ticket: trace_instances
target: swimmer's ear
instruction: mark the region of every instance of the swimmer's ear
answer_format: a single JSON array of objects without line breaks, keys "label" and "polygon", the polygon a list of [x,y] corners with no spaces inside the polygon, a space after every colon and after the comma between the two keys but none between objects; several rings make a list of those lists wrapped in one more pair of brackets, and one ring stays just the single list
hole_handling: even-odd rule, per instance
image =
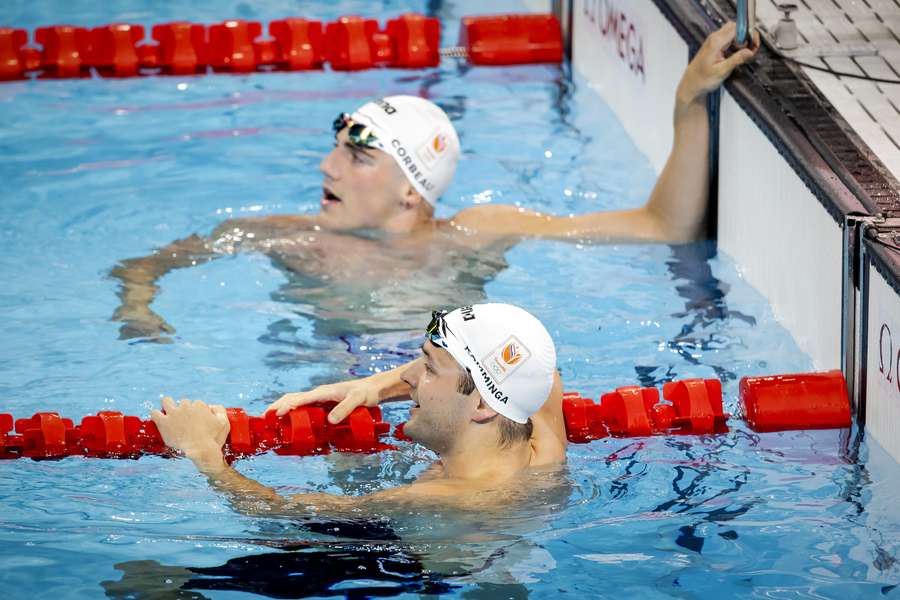
[{"label": "swimmer's ear", "polygon": [[403,208],[407,210],[417,210],[421,207],[429,204],[427,202],[411,183],[406,182],[405,192],[401,201]]},{"label": "swimmer's ear", "polygon": [[483,424],[488,422],[498,416],[498,413],[484,402],[480,395],[477,391],[473,392],[473,393],[478,395],[479,404],[473,414],[472,419],[474,422]]}]

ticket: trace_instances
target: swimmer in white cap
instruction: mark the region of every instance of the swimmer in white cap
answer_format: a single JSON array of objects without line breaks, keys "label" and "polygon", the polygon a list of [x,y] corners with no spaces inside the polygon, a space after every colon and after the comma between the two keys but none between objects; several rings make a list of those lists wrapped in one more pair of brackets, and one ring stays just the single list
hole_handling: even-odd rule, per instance
[{"label": "swimmer in white cap", "polygon": [[[554,388],[558,387],[555,346],[548,332],[536,318],[523,309],[507,304],[482,304],[460,308],[448,313],[436,312],[426,330],[421,359],[389,372],[280,400],[268,409],[284,413],[293,407],[325,400],[342,400],[341,406],[375,405],[387,399],[411,399],[414,405],[403,431],[412,439],[438,454],[439,461],[413,484],[361,496],[339,496],[317,493],[283,497],[274,490],[239,474],[226,463],[221,450],[230,429],[225,409],[198,401],[163,399],[164,412],[152,411],[152,417],[165,443],[191,459],[216,488],[231,495],[237,508],[256,514],[286,514],[306,511],[313,505],[317,511],[371,509],[376,502],[407,504],[429,502],[481,510],[506,506],[528,486],[525,478],[536,469],[564,461],[565,435],[561,420],[552,423],[544,412]],[[562,437],[562,460],[549,460],[533,443],[535,428],[555,429]]]},{"label": "swimmer in white cap", "polygon": [[431,221],[435,204],[452,182],[460,155],[460,143],[454,126],[441,108],[428,100],[412,96],[390,96],[364,105],[351,114],[340,114],[334,123],[337,146],[320,164],[325,179],[319,221],[322,225],[338,229],[372,228],[392,232],[408,233]]},{"label": "swimmer in white cap", "polygon": [[[425,314],[431,307],[475,303],[484,300],[483,285],[504,265],[503,253],[525,237],[568,240],[678,242],[694,240],[704,236],[708,194],[708,118],[705,98],[738,66],[753,58],[754,50],[746,49],[725,56],[736,32],[733,22],[710,35],[683,75],[675,100],[675,137],[670,157],[646,204],[635,209],[555,217],[512,206],[489,204],[472,206],[447,219],[434,219],[434,206],[453,178],[460,155],[459,139],[447,115],[436,104],[418,97],[392,96],[366,104],[351,114],[340,114],[335,123],[335,148],[321,161],[323,183],[319,214],[244,217],[228,220],[207,237],[193,235],[170,244],[148,256],[123,260],[110,274],[121,282],[120,303],[112,318],[121,322],[120,337],[167,341],[174,328],[151,309],[160,278],[172,270],[191,266],[241,251],[263,252],[289,277],[288,289],[278,295],[310,307],[317,331],[342,336],[351,322],[363,332],[408,328],[410,315]],[[416,294],[402,293],[415,287]]]}]

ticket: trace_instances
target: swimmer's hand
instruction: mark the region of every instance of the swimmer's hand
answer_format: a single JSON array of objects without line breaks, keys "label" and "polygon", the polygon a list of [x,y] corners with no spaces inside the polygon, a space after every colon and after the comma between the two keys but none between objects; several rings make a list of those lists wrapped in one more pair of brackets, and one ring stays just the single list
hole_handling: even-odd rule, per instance
[{"label": "swimmer's hand", "polygon": [[172,341],[165,334],[174,334],[176,330],[162,318],[147,307],[138,307],[122,305],[113,313],[112,321],[120,321],[124,324],[120,327],[119,339],[124,340],[136,338],[148,338],[163,343],[168,343]]},{"label": "swimmer's hand", "polygon": [[678,87],[677,100],[680,105],[687,105],[704,98],[706,94],[718,88],[737,67],[751,60],[756,54],[760,46],[759,32],[753,31],[751,47],[738,50],[726,57],[726,52],[734,43],[736,32],[736,24],[731,20],[718,30],[709,35],[687,68]]},{"label": "swimmer's hand", "polygon": [[181,452],[196,463],[224,464],[222,449],[230,430],[230,426],[225,407],[218,405],[208,405],[200,400],[193,401],[184,399],[177,403],[169,396],[162,399],[163,412],[156,410],[151,411],[151,419],[155,423],[166,446]]},{"label": "swimmer's hand", "polygon": [[292,409],[301,406],[325,402],[339,402],[328,414],[328,421],[332,424],[339,423],[349,416],[355,409],[361,406],[372,407],[378,406],[381,399],[382,386],[373,381],[371,377],[367,378],[319,386],[310,391],[286,394],[270,405],[266,412],[275,410],[277,415],[281,416],[287,413]]}]

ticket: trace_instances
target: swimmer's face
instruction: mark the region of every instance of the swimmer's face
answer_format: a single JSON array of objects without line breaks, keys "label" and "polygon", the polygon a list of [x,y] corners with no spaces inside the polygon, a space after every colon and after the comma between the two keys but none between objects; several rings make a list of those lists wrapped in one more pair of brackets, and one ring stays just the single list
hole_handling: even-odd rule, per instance
[{"label": "swimmer's face", "polygon": [[321,161],[320,169],[324,176],[320,221],[325,227],[344,230],[365,228],[372,229],[384,229],[392,217],[409,208],[408,200],[412,187],[392,157],[383,151],[355,145],[349,142],[346,128],[336,134],[334,149]]},{"label": "swimmer's face", "polygon": [[458,389],[462,369],[447,351],[427,341],[422,347],[424,361],[417,361],[402,374],[402,379],[411,386],[411,397],[415,404],[404,427],[404,433],[417,442],[438,453],[446,453],[453,449],[454,443],[459,440],[464,429],[471,421],[473,413],[481,401],[477,390],[468,395],[461,394]]}]

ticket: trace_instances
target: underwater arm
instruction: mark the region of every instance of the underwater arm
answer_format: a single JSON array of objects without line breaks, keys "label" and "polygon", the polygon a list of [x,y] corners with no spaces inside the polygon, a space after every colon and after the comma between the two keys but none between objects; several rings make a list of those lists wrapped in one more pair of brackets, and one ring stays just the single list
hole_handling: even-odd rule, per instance
[{"label": "underwater arm", "polygon": [[216,257],[208,241],[196,235],[188,237],[171,243],[148,256],[123,260],[110,271],[110,275],[121,283],[118,295],[121,300],[111,319],[123,322],[120,332],[120,339],[128,339],[136,337],[157,337],[165,333],[174,333],[174,329],[149,308],[159,289],[157,280],[173,269],[204,263]]},{"label": "underwater arm", "polygon": [[[277,491],[239,473],[226,463],[222,449],[230,430],[230,425],[225,408],[218,405],[208,405],[201,401],[183,400],[177,404],[170,396],[162,400],[163,411],[153,410],[150,417],[156,425],[164,442],[168,447],[181,452],[186,458],[190,459],[216,490],[226,495],[236,511],[250,516],[294,514],[300,502],[280,495]],[[301,494],[307,503],[336,510],[348,504],[342,497],[325,494]]]},{"label": "underwater arm", "polygon": [[183,400],[177,404],[170,396],[162,399],[162,411],[156,410],[151,411],[151,420],[155,423],[166,446],[180,452],[192,461],[201,473],[207,476],[213,486],[228,496],[237,511],[247,514],[263,514],[279,508],[285,503],[277,491],[241,475],[226,463],[222,449],[230,430],[230,425],[225,408],[218,405],[208,405],[202,401]]},{"label": "underwater arm", "polygon": [[[120,304],[112,316],[112,320],[123,322],[120,332],[120,339],[139,337],[157,337],[165,333],[174,333],[174,329],[163,319],[151,310],[150,306],[159,290],[157,281],[172,270],[204,264],[216,258],[235,251],[240,247],[241,234],[260,219],[232,219],[224,222],[207,238],[195,234],[168,244],[148,256],[123,260],[110,271],[110,275],[122,283],[119,292]],[[222,248],[215,248],[213,244],[223,241]]]},{"label": "underwater arm", "polygon": [[370,508],[373,502],[384,502],[390,504],[421,498],[441,498],[454,492],[451,488],[436,482],[415,483],[360,496],[341,496],[315,492],[283,496],[275,490],[241,474],[226,463],[222,449],[230,430],[226,409],[218,405],[208,405],[201,401],[183,400],[177,404],[171,397],[165,397],[162,402],[163,411],[151,410],[151,419],[156,425],[165,444],[190,459],[216,490],[226,495],[235,510],[248,516],[291,516],[315,514],[346,515],[348,510]]}]

